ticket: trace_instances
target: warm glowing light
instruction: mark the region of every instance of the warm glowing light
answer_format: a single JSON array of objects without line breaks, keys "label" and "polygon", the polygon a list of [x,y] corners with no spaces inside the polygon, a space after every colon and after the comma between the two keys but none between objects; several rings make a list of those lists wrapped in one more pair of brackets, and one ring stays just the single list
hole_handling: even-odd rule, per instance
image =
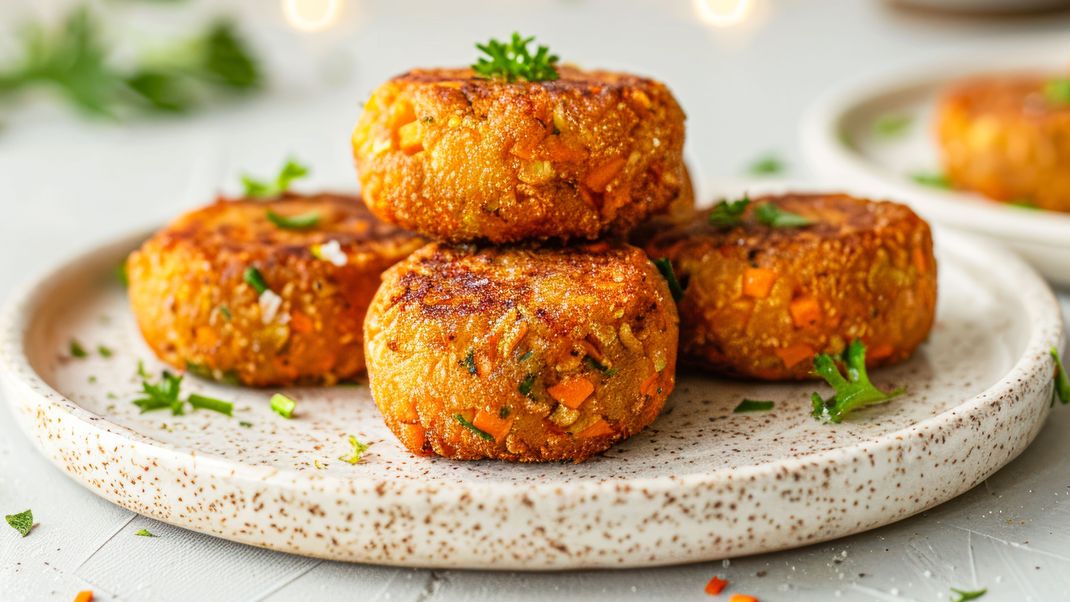
[{"label": "warm glowing light", "polygon": [[695,11],[700,19],[709,24],[716,27],[727,27],[738,24],[745,20],[750,8],[751,0],[693,0]]},{"label": "warm glowing light", "polygon": [[282,0],[284,14],[288,23],[296,29],[309,32],[320,31],[327,29],[334,25],[340,15],[343,0]]}]

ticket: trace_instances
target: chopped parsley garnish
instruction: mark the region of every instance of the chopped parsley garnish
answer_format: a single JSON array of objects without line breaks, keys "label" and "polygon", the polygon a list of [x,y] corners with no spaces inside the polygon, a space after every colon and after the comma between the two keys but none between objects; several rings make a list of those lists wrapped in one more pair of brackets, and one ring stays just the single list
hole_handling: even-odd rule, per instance
[{"label": "chopped parsley garnish", "polygon": [[160,381],[156,383],[152,383],[147,380],[142,381],[143,397],[132,401],[141,409],[141,413],[170,408],[174,416],[184,414],[184,404],[179,396],[181,384],[183,377],[175,375],[165,370],[162,374]]},{"label": "chopped parsley garnish", "polygon": [[770,154],[760,158],[751,164],[747,170],[750,174],[758,176],[771,175],[779,174],[785,171],[786,167],[783,161],[775,155]]},{"label": "chopped parsley garnish", "polygon": [[143,379],[149,379],[149,374],[145,368],[143,360],[139,359],[137,365],[137,373],[136,371],[137,376]]},{"label": "chopped parsley garnish", "polygon": [[153,534],[146,529],[143,528],[133,533],[137,536],[148,537],[158,537],[157,535]]},{"label": "chopped parsley garnish", "polygon": [[349,435],[348,440],[352,450],[348,456],[343,456],[339,457],[339,460],[355,465],[360,462],[363,454],[370,446],[370,444],[366,444],[359,441],[355,436]]},{"label": "chopped parsley garnish", "polygon": [[1070,105],[1070,78],[1058,78],[1047,82],[1044,89],[1045,96],[1050,103],[1061,105]]},{"label": "chopped parsley garnish", "polygon": [[1063,404],[1070,404],[1070,376],[1068,376],[1057,349],[1053,347],[1050,352],[1055,364],[1056,370],[1054,378],[1053,403],[1056,398]]},{"label": "chopped parsley garnish", "polygon": [[109,358],[113,356],[114,352],[108,347],[104,345],[98,345],[97,351],[100,356],[104,358]]},{"label": "chopped parsley garnish", "polygon": [[532,389],[538,375],[529,372],[519,384],[518,391],[525,396],[534,399],[532,393]]},{"label": "chopped parsley garnish", "polygon": [[228,321],[232,320],[233,316],[229,308],[224,305],[219,306],[220,314]]},{"label": "chopped parsley garnish", "polygon": [[507,418],[510,414],[511,413],[510,408],[506,406],[502,406],[499,411],[499,418],[503,419]]},{"label": "chopped parsley garnish", "polygon": [[708,223],[712,226],[720,228],[734,227],[740,224],[744,213],[751,201],[745,193],[742,198],[734,201],[722,201],[713,208],[708,217]]},{"label": "chopped parsley garnish", "polygon": [[893,138],[901,136],[908,131],[913,124],[914,120],[910,115],[895,113],[883,115],[877,118],[873,125],[874,133],[883,138]]},{"label": "chopped parsley garnish", "polygon": [[504,43],[492,38],[485,44],[475,44],[477,48],[487,57],[481,57],[470,67],[479,75],[486,78],[496,78],[511,82],[521,79],[531,82],[552,81],[560,77],[554,65],[560,60],[558,56],[550,54],[547,46],[538,45],[534,56],[527,47],[535,37],[524,38],[518,33],[514,32],[509,42]]},{"label": "chopped parsley garnish", "polygon": [[772,410],[775,405],[774,401],[768,401],[744,399],[733,409],[733,413],[762,412]]},{"label": "chopped parsley garnish", "polygon": [[835,391],[834,395],[824,400],[817,392],[812,394],[812,415],[820,421],[838,423],[849,413],[866,406],[883,403],[903,393],[903,389],[899,388],[887,393],[880,390],[871,383],[865,368],[865,346],[861,341],[856,339],[849,344],[843,355],[843,359],[846,369],[846,378],[842,375],[833,358],[827,354],[819,354],[814,359],[814,373],[823,378]]},{"label": "chopped parsley garnish", "polygon": [[262,294],[266,291],[270,290],[261,272],[255,267],[250,266],[244,271],[243,276],[244,281],[254,289],[258,295]]},{"label": "chopped parsley garnish", "polygon": [[951,189],[951,184],[947,177],[943,174],[938,172],[918,172],[911,175],[911,179],[918,184],[930,187],[942,189]]},{"label": "chopped parsley garnish", "polygon": [[33,528],[34,524],[32,511],[28,509],[22,512],[5,516],[6,522],[13,528],[20,533],[22,537],[26,537]]},{"label": "chopped parsley garnish", "polygon": [[529,349],[518,358],[518,362],[523,362],[530,358],[533,354],[535,352],[531,349]]},{"label": "chopped parsley garnish", "polygon": [[663,258],[654,259],[653,262],[659,272],[666,281],[672,297],[677,302],[681,300],[684,294],[684,291],[673,270],[672,264],[668,258],[662,257]]},{"label": "chopped parsley garnish", "polygon": [[314,211],[293,216],[283,216],[269,209],[266,214],[268,220],[278,227],[284,229],[301,230],[315,227],[320,222],[320,214]]},{"label": "chopped parsley garnish", "polygon": [[69,353],[71,357],[81,359],[88,357],[89,354],[78,340],[72,338],[69,343]]},{"label": "chopped parsley garnish", "polygon": [[593,369],[602,373],[608,377],[616,374],[616,369],[610,367],[599,362],[589,355],[584,357],[584,364]]},{"label": "chopped parsley garnish", "polygon": [[249,428],[253,426],[251,422],[245,421],[239,421],[239,426],[243,427],[244,428]]},{"label": "chopped parsley garnish", "polygon": [[983,588],[979,590],[970,591],[966,591],[955,588],[951,588],[952,595],[951,602],[965,602],[978,599],[985,595],[987,592],[987,588]]},{"label": "chopped parsley garnish", "polygon": [[264,199],[277,197],[286,192],[293,181],[307,176],[310,171],[308,167],[291,158],[285,163],[273,181],[258,180],[248,175],[243,175],[241,179],[246,197]]},{"label": "chopped parsley garnish", "polygon": [[477,374],[477,369],[474,358],[474,350],[470,349],[460,363],[464,367],[465,367],[470,374],[475,375]]},{"label": "chopped parsley garnish", "polygon": [[460,414],[456,414],[455,419],[463,426],[468,429],[481,438],[488,441],[494,441],[494,437],[488,433],[480,429],[466,419]]},{"label": "chopped parsley garnish", "polygon": [[115,277],[120,283],[123,287],[128,287],[129,281],[126,261],[125,257],[122,262],[115,267]]},{"label": "chopped parsley garnish", "polygon": [[197,394],[190,394],[187,399],[189,403],[193,408],[210,410],[230,416],[233,416],[233,403]]},{"label": "chopped parsley garnish", "polygon": [[763,224],[775,228],[792,228],[803,227],[814,224],[812,220],[801,215],[783,210],[772,203],[761,203],[756,207],[755,212],[756,219]]},{"label": "chopped parsley garnish", "polygon": [[282,394],[277,393],[272,396],[270,400],[270,404],[271,408],[274,412],[287,419],[291,419],[296,407],[296,401]]}]

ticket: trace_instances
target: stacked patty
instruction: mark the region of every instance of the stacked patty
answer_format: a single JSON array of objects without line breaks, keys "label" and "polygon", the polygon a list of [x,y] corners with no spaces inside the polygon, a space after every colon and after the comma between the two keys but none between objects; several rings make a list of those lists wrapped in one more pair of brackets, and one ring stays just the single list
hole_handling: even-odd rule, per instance
[{"label": "stacked patty", "polygon": [[365,202],[380,218],[438,239],[389,270],[369,310],[364,332],[371,394],[392,431],[412,452],[461,459],[494,458],[515,461],[583,460],[651,424],[674,386],[678,331],[676,308],[663,277],[640,249],[615,240],[658,213],[688,211],[693,201],[682,155],[684,114],[663,83],[626,74],[559,68],[557,80],[533,82],[483,78],[468,69],[415,70],[386,82],[371,96],[352,137]]}]

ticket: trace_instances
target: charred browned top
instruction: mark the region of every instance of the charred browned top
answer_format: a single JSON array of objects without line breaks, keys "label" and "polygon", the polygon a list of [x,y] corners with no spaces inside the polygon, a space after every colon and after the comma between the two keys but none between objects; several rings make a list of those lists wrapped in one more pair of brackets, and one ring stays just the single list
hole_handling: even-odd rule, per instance
[{"label": "charred browned top", "polygon": [[1048,82],[1059,77],[1067,77],[1068,74],[1034,73],[1014,73],[979,76],[961,81],[948,90],[944,100],[970,113],[1034,117],[1056,114],[1070,117],[1070,105],[1050,102],[1045,96],[1045,88]]}]

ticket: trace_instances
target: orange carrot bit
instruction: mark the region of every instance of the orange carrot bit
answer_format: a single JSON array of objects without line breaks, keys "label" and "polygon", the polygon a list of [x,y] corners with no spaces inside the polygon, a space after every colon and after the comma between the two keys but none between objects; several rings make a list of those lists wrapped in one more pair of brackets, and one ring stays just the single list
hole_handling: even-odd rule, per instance
[{"label": "orange carrot bit", "polygon": [[515,332],[508,344],[505,354],[507,356],[513,352],[513,351],[526,335],[529,329],[527,322],[521,322]]},{"label": "orange carrot bit", "polygon": [[574,410],[579,408],[595,390],[595,385],[585,377],[581,375],[577,375],[562,381],[548,388],[547,391],[549,395],[559,402]]},{"label": "orange carrot bit", "polygon": [[313,323],[310,317],[299,311],[292,311],[290,318],[290,327],[295,332],[304,334],[312,332],[314,327]]},{"label": "orange carrot bit", "polygon": [[602,162],[589,173],[585,180],[585,184],[592,190],[596,192],[603,192],[609,184],[621,169],[625,165],[626,161],[623,157],[617,156],[608,159]]},{"label": "orange carrot bit", "polygon": [[413,154],[423,150],[421,126],[418,122],[410,122],[398,128],[398,146],[405,154]]},{"label": "orange carrot bit", "polygon": [[822,316],[822,312],[819,304],[816,298],[808,296],[795,299],[789,304],[789,310],[795,326],[801,328],[814,325],[819,321]]},{"label": "orange carrot bit", "polygon": [[640,391],[645,395],[650,395],[653,391],[658,380],[660,372],[655,371],[640,384]]},{"label": "orange carrot bit", "polygon": [[867,352],[867,359],[872,360],[880,360],[891,356],[894,352],[894,348],[891,344],[885,343],[880,343],[882,344],[873,345],[871,349]]},{"label": "orange carrot bit", "polygon": [[609,423],[602,418],[600,416],[595,422],[578,433],[576,435],[577,438],[587,438],[601,436],[612,435],[616,432]]},{"label": "orange carrot bit", "polygon": [[201,326],[196,329],[195,337],[197,345],[202,348],[210,348],[215,346],[218,341],[218,337],[214,329],[209,326]]},{"label": "orange carrot bit", "polygon": [[406,448],[419,455],[432,455],[426,449],[426,431],[420,424],[411,424],[401,423],[399,427],[398,437]]},{"label": "orange carrot bit", "polygon": [[92,591],[86,590],[78,592],[74,598],[74,602],[92,602],[94,595]]},{"label": "orange carrot bit", "polygon": [[927,272],[929,263],[920,247],[914,247],[912,253],[913,262],[918,272],[923,273]]},{"label": "orange carrot bit", "polygon": [[814,349],[808,345],[800,343],[775,350],[775,354],[782,360],[786,368],[792,368],[801,362],[814,356]]},{"label": "orange carrot bit", "polygon": [[492,436],[497,443],[509,433],[515,417],[509,417],[503,418],[500,411],[488,411],[480,408],[471,423],[479,429]]},{"label": "orange carrot bit", "polygon": [[705,593],[712,596],[719,595],[725,588],[729,582],[715,575],[707,584],[705,588]]},{"label": "orange carrot bit", "polygon": [[769,295],[773,285],[778,277],[775,271],[763,268],[749,268],[744,272],[743,279],[743,294],[755,298],[765,298]]},{"label": "orange carrot bit", "polygon": [[729,602],[760,602],[756,597],[750,595],[740,594],[734,594],[729,598]]}]

